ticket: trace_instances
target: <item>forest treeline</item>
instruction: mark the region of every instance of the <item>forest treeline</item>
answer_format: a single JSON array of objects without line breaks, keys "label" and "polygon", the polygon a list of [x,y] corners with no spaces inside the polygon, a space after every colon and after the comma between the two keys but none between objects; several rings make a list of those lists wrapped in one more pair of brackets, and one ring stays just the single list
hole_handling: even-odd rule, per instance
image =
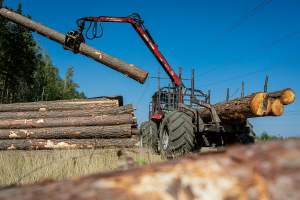
[{"label": "forest treeline", "polygon": [[[74,66],[72,65],[66,67],[65,76],[63,79],[59,75],[59,70],[57,66],[53,64],[51,57],[45,48],[43,48],[39,41],[35,40],[31,32],[25,28],[0,17],[0,103],[32,102],[37,101],[41,101],[87,98],[83,92],[78,92],[79,85],[72,80],[75,73]],[[0,8],[4,7],[10,10],[22,15],[22,6],[19,2],[17,10],[3,6],[4,0],[0,0]],[[26,17],[31,18],[28,13]]]}]

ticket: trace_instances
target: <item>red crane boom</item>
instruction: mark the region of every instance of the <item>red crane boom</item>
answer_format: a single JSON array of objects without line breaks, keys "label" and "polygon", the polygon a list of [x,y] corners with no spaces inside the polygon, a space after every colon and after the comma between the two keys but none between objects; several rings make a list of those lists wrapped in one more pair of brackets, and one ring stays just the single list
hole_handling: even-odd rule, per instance
[{"label": "red crane boom", "polygon": [[[80,26],[82,27],[81,31],[83,30],[85,21],[96,22],[119,22],[130,23],[145,43],[149,49],[161,65],[169,77],[176,86],[179,86],[180,82],[179,83],[179,78],[176,74],[163,56],[158,49],[158,45],[156,44],[155,43],[148,30],[143,25],[144,21],[141,20],[140,16],[136,13],[135,13],[125,17],[110,17],[106,16],[94,17],[87,17],[77,20],[77,22],[80,30]],[[80,21],[82,23],[78,24]],[[95,36],[93,38],[98,36],[93,35]],[[94,27],[93,30],[94,32]]]}]

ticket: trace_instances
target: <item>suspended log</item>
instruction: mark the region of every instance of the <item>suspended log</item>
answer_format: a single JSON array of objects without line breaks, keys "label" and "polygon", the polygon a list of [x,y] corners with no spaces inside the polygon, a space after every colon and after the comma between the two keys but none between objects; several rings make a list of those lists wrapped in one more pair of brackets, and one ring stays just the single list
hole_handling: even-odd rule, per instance
[{"label": "suspended log", "polygon": [[27,139],[25,138],[32,139],[69,139],[102,138],[130,138],[132,133],[131,124],[123,124],[125,125],[105,126],[90,126],[68,127],[61,127],[43,128],[21,129],[0,129],[0,139]]},{"label": "suspended log", "polygon": [[0,140],[0,150],[39,150],[54,149],[87,148],[107,148],[111,147],[120,148],[125,148],[134,147],[138,140],[130,138],[119,139],[121,138],[113,139],[51,139],[47,140],[43,139],[20,139],[16,140],[12,139],[10,140]]},{"label": "suspended log", "polygon": [[110,125],[129,124],[135,124],[137,119],[130,114],[123,114],[121,115],[102,116],[90,117],[79,117],[57,118],[51,118],[29,119],[12,119],[0,120],[0,129],[16,129],[37,128],[55,127],[78,126],[106,126]]},{"label": "suspended log", "polygon": [[27,112],[0,112],[0,119],[4,120],[5,119],[26,119],[47,118],[52,118],[73,117],[88,117],[97,116],[110,115],[131,114],[133,115],[134,111],[134,107],[131,104],[120,107],[103,110],[85,110],[75,111],[77,110],[71,111],[53,111],[37,112],[33,111]]},{"label": "suspended log", "polygon": [[123,199],[132,199],[137,200],[141,199],[158,200],[168,199],[172,200],[179,199],[187,199],[191,200],[198,199],[299,199],[300,193],[300,181],[299,177],[300,169],[300,140],[295,139],[266,143],[259,145],[244,146],[234,147],[218,153],[202,154],[195,154],[187,156],[171,161],[153,163],[142,167],[129,169],[125,171],[116,171],[105,173],[98,173],[61,181],[46,181],[24,186],[8,188],[0,190],[0,199],[20,199],[24,200],[31,199],[112,199],[116,200]]},{"label": "suspended log", "polygon": [[[280,112],[271,112],[272,106],[272,99],[268,93],[262,93],[254,93],[250,95],[232,100],[215,104],[213,105],[219,117],[226,120],[235,119],[251,118],[255,117],[266,116],[280,116],[276,114]],[[211,117],[210,110],[206,108],[201,108],[197,110],[204,121],[210,121]],[[275,91],[274,94],[280,91]],[[279,109],[278,105],[276,109]],[[283,113],[283,108],[282,111]]]},{"label": "suspended log", "polygon": [[118,103],[119,104],[117,100],[99,99],[100,100],[90,101],[79,101],[81,100],[75,101],[48,101],[34,102],[20,103],[4,104],[0,104],[0,112],[17,112],[36,111],[40,111],[42,112],[47,111],[51,111],[72,110],[98,110],[118,107]]},{"label": "suspended log", "polygon": [[288,89],[285,89],[273,92],[268,93],[268,96],[274,98],[280,98],[283,104],[284,105],[288,105],[294,102],[295,98],[295,92],[290,88],[286,88]]},{"label": "suspended log", "polygon": [[[107,54],[101,51],[89,46],[82,42],[79,47],[79,53],[80,53],[119,72],[120,72],[133,79],[143,84],[147,78],[148,72],[145,71],[131,64],[125,62]],[[15,23],[25,27],[30,30],[38,34],[45,36],[45,37],[63,45],[65,45],[65,34],[56,31],[45,26],[42,23],[38,23],[34,21],[4,8],[0,9],[0,16],[9,20]]]}]

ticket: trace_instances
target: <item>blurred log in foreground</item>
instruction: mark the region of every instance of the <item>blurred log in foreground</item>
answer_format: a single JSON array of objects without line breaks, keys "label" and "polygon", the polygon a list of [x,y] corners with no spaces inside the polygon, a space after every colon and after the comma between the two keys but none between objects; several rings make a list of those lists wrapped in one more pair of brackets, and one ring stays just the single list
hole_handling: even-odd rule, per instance
[{"label": "blurred log in foreground", "polygon": [[285,140],[248,146],[240,146],[231,148],[223,152],[199,155],[195,154],[177,159],[173,161],[165,162],[153,163],[140,168],[128,169],[130,170],[95,174],[73,179],[60,181],[49,181],[21,187],[9,188],[0,190],[0,199],[109,199],[142,199],[157,200],[168,199],[172,200],[181,199],[284,199],[299,199],[300,195],[300,139]]},{"label": "blurred log in foreground", "polygon": [[[125,62],[94,48],[89,46],[82,42],[79,46],[79,53],[80,53],[90,58],[111,68],[126,75],[127,76],[143,84],[147,78],[148,72],[145,71],[137,67],[132,64],[129,64]],[[63,34],[45,26],[41,23],[38,23],[34,21],[16,13],[8,10],[4,8],[0,8],[0,16],[9,20],[15,23],[25,27],[30,30],[38,34],[45,36],[45,37],[63,45],[65,45],[65,34]]]}]

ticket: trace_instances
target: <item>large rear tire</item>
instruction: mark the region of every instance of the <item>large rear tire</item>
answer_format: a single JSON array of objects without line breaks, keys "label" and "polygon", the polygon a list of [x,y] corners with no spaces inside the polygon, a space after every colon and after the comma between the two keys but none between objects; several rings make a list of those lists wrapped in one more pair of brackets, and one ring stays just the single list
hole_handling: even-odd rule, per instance
[{"label": "large rear tire", "polygon": [[176,156],[185,154],[194,150],[195,143],[194,145],[195,136],[191,117],[184,113],[180,111],[172,111],[167,114],[163,120],[160,127],[160,148],[162,156],[166,158],[172,158]]},{"label": "large rear tire", "polygon": [[150,148],[154,150],[156,152],[158,152],[158,139],[157,126],[154,122],[150,121],[145,121],[147,122],[143,122],[140,127],[141,132],[140,139],[140,147],[146,148]]}]

